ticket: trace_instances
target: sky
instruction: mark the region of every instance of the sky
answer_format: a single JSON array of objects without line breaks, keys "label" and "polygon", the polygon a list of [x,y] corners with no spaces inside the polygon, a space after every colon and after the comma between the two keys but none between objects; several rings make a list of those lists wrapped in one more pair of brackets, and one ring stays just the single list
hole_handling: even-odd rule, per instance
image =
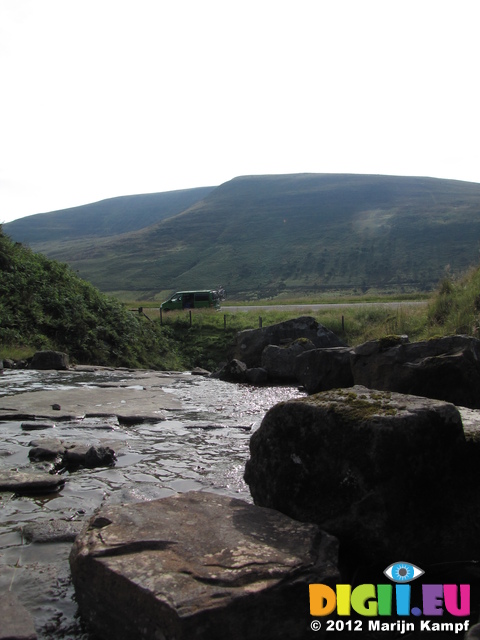
[{"label": "sky", "polygon": [[218,185],[240,175],[298,173],[361,173],[436,177],[480,182],[479,1],[471,0],[0,0],[0,224],[28,215],[71,207],[117,196]]}]

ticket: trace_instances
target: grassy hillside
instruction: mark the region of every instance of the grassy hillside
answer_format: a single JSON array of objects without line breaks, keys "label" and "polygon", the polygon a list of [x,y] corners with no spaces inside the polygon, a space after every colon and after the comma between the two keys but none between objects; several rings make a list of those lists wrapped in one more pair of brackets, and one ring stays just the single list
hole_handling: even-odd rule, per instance
[{"label": "grassy hillside", "polygon": [[160,299],[168,291],[186,288],[202,288],[222,284],[232,298],[253,299],[279,295],[283,292],[293,295],[347,290],[360,293],[373,288],[383,292],[427,290],[434,288],[447,269],[454,274],[463,272],[478,259],[478,242],[480,238],[480,184],[436,179],[383,176],[318,174],[240,177],[221,185],[184,211],[147,228],[112,237],[30,243],[34,248],[67,262],[102,290],[139,299]]},{"label": "grassy hillside", "polygon": [[168,338],[169,334],[156,325],[130,312],[119,302],[102,294],[89,283],[82,280],[66,265],[47,258],[11,241],[2,231],[0,226],[0,358],[18,354],[28,356],[38,349],[53,349],[67,352],[72,361],[103,365],[144,366],[163,369],[176,368],[182,365],[175,343]]},{"label": "grassy hillside", "polygon": [[49,244],[84,238],[103,238],[142,229],[181,212],[201,199],[211,191],[213,187],[204,187],[170,192],[117,197],[90,204],[62,210],[25,217],[4,225],[5,231],[12,237],[21,242],[34,246],[44,243]]}]

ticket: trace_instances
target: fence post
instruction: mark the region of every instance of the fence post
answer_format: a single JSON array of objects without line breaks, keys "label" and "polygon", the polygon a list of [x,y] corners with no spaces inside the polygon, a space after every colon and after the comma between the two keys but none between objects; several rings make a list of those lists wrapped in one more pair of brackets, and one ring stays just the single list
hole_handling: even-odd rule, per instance
[{"label": "fence post", "polygon": [[162,309],[161,307],[159,308],[160,314],[160,325],[163,326],[163,318]]},{"label": "fence post", "polygon": [[260,315],[259,320],[259,328],[262,328],[263,323],[262,318]]},{"label": "fence post", "polygon": [[190,309],[189,314],[189,322],[191,328],[192,325],[192,312]]},{"label": "fence post", "polygon": [[344,315],[342,315],[342,332],[344,332],[345,328],[344,319]]},{"label": "fence post", "polygon": [[227,317],[225,313],[224,315],[224,331],[226,331],[227,323]]}]

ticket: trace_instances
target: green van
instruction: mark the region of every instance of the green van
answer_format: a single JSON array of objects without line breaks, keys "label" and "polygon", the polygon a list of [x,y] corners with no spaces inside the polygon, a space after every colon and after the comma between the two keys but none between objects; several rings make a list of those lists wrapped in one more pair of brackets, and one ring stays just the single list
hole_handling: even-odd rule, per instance
[{"label": "green van", "polygon": [[161,310],[164,311],[188,309],[201,308],[211,308],[220,309],[220,300],[223,299],[221,293],[215,290],[197,290],[195,291],[180,291],[175,293],[167,300],[161,304]]}]

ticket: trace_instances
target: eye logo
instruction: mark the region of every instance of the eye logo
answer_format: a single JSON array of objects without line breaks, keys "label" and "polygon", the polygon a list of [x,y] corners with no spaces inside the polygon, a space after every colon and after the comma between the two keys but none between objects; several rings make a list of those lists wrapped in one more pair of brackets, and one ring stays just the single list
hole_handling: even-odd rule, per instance
[{"label": "eye logo", "polygon": [[412,563],[398,561],[388,566],[384,571],[387,578],[397,583],[407,583],[412,581],[424,574],[424,571],[415,565],[411,564]]}]

